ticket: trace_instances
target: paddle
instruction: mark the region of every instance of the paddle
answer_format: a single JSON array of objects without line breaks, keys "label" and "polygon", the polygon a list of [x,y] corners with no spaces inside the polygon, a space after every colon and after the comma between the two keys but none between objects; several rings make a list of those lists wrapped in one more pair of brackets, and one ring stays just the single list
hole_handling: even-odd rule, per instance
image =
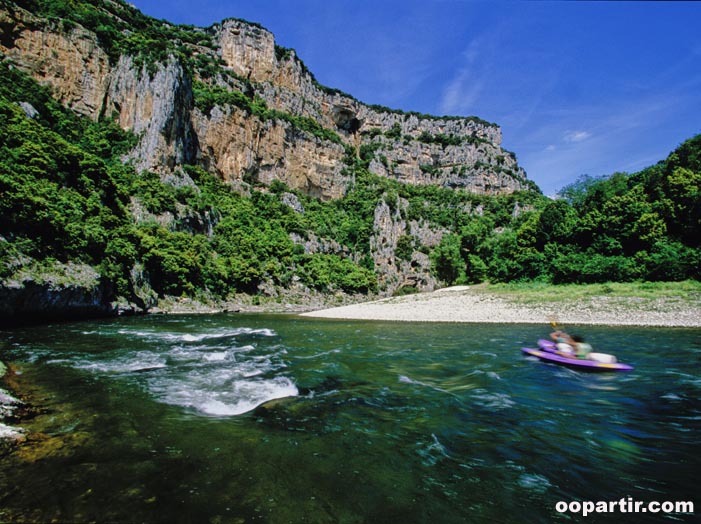
[{"label": "paddle", "polygon": [[559,332],[562,331],[558,325],[555,317],[550,317],[550,323],[552,327],[555,332]]}]

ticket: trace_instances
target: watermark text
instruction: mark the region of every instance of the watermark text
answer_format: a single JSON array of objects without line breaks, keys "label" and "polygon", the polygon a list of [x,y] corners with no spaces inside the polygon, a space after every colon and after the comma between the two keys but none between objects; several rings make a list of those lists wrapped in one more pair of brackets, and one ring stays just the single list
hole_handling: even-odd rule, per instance
[{"label": "watermark text", "polygon": [[635,500],[631,497],[625,497],[618,500],[608,501],[569,501],[571,502],[560,501],[555,504],[556,511],[560,513],[565,513],[567,512],[584,516],[603,513],[673,513],[694,514],[694,503],[691,501],[666,501],[662,502],[656,501],[651,501],[647,502]]}]

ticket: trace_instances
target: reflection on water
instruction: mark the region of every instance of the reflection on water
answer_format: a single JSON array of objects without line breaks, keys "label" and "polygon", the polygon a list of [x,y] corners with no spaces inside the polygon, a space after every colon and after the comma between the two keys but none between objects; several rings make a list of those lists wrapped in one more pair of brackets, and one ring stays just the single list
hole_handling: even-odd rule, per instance
[{"label": "reflection on water", "polygon": [[[23,374],[18,379],[45,410],[23,424],[38,436],[0,463],[0,521],[197,522],[504,522],[580,521],[581,517],[557,514],[554,504],[561,500],[695,500],[695,478],[701,469],[701,331],[684,329],[586,328],[587,338],[601,351],[614,353],[637,368],[631,373],[586,374],[523,357],[519,349],[547,333],[547,326],[446,325],[325,321],[280,316],[224,315],[192,317],[151,317],[57,325],[0,333],[3,359],[14,360]],[[613,515],[590,516],[585,521],[691,522],[691,515]]]}]

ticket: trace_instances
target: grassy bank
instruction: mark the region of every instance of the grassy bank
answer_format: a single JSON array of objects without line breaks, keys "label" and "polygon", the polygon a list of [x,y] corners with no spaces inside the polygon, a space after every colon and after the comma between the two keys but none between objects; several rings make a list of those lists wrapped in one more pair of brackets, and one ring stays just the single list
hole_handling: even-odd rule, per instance
[{"label": "grassy bank", "polygon": [[492,294],[517,304],[530,305],[560,303],[590,303],[594,301],[601,301],[626,303],[635,309],[648,309],[668,305],[686,308],[701,308],[701,281],[684,281],[682,282],[648,282],[554,285],[542,283],[517,283],[488,285],[478,288],[482,292]]}]

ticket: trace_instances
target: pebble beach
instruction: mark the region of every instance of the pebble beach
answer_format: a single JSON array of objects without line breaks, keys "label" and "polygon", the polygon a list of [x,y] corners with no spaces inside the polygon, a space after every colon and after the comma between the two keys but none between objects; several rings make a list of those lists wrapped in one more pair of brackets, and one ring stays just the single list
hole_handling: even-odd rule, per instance
[{"label": "pebble beach", "polygon": [[621,297],[599,296],[577,301],[564,301],[551,304],[526,304],[467,286],[456,286],[432,292],[389,298],[368,302],[303,313],[303,316],[323,318],[419,322],[507,323],[546,324],[555,321],[559,324],[679,327],[701,327],[701,300],[689,301],[677,301],[666,299],[642,301],[633,297]]}]

